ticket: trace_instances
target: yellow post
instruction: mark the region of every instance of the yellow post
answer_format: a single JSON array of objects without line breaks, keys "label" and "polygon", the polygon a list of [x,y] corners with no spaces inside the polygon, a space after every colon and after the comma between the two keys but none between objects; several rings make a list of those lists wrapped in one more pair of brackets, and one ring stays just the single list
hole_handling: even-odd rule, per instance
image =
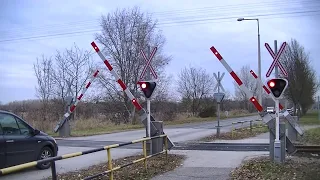
[{"label": "yellow post", "polygon": [[147,169],[147,165],[146,160],[147,162],[146,156],[147,158],[146,144],[146,140],[144,140],[143,143],[143,149],[144,159],[145,157],[144,162],[144,167],[146,171]]},{"label": "yellow post", "polygon": [[113,180],[113,174],[112,165],[111,150],[110,148],[107,149],[108,163],[108,168],[111,172],[110,173],[110,180]]},{"label": "yellow post", "polygon": [[168,161],[168,147],[167,136],[165,136],[165,151],[166,157],[166,161]]}]

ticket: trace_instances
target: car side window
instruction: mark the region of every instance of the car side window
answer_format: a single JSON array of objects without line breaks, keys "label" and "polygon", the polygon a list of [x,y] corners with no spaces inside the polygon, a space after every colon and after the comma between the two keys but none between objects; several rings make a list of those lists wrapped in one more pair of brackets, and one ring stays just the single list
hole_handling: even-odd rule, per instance
[{"label": "car side window", "polygon": [[20,130],[16,121],[15,117],[12,116],[12,115],[0,113],[0,122],[3,132],[4,135],[21,135]]},{"label": "car side window", "polygon": [[17,123],[19,128],[22,135],[30,135],[30,128],[22,121],[20,119],[16,118]]}]

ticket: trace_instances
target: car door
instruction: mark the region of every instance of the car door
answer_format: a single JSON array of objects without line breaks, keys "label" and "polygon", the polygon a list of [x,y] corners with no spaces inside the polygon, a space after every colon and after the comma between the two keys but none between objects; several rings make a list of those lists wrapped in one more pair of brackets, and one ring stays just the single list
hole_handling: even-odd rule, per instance
[{"label": "car door", "polygon": [[0,122],[3,129],[3,136],[5,141],[6,147],[6,167],[11,166],[32,161],[35,159],[35,151],[37,147],[37,141],[33,138],[31,129],[23,122],[14,116],[10,114],[2,113],[0,116]]},{"label": "car door", "polygon": [[1,126],[0,127],[0,168],[4,168],[5,166],[6,159],[5,156],[5,150],[6,146],[5,145],[5,141],[3,136],[3,132]]}]

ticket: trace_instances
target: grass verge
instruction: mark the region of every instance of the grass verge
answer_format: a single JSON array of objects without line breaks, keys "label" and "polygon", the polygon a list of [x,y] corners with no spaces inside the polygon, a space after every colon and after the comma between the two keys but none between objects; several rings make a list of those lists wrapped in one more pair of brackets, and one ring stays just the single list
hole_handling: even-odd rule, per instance
[{"label": "grass verge", "polygon": [[320,125],[320,120],[318,118],[318,112],[314,111],[312,112],[311,112],[303,116],[299,119],[299,124],[308,125]]},{"label": "grass verge", "polygon": [[299,137],[299,141],[303,143],[303,144],[307,144],[320,145],[320,128],[312,128],[314,129],[310,129],[304,132],[306,133],[301,137]]},{"label": "grass verge", "polygon": [[[81,128],[77,128],[77,125],[72,129],[71,136],[86,136],[95,135],[106,134],[110,133],[127,131],[131,130],[135,130],[144,128],[142,124],[140,123],[135,125],[129,124],[125,124],[115,125],[109,122],[94,122],[94,120],[90,121],[90,120],[87,121],[81,120],[81,122],[75,122],[81,124]],[[189,117],[191,118],[176,119],[178,120],[164,122],[165,125],[173,125],[186,124],[204,122],[209,122],[216,121],[216,117],[201,118],[195,117]],[[229,116],[228,118],[244,117],[258,115],[255,113],[251,113],[253,114],[244,114]],[[58,137],[58,133],[48,132],[46,132],[50,135],[54,137]],[[95,124],[99,124],[99,126],[92,126]],[[220,119],[225,119],[228,117],[223,117]]]},{"label": "grass verge", "polygon": [[260,134],[268,132],[268,128],[265,126],[253,125],[253,127],[252,132],[248,127],[244,128],[241,128],[232,134],[232,132],[228,132],[220,133],[220,135],[218,138],[216,134],[211,135],[200,139],[199,141],[203,141],[208,142],[220,139],[221,140],[232,140],[243,139],[251,137],[254,137]]},{"label": "grass verge", "polygon": [[[185,158],[186,157],[182,155],[168,154],[168,162],[166,158],[164,154],[163,155],[159,155],[155,157],[149,158],[147,161],[147,172],[144,168],[143,161],[124,168],[118,170],[114,172],[114,179],[119,180],[134,180],[138,179],[141,180],[146,179],[150,179],[155,176],[173,170],[178,167],[182,164]],[[58,175],[58,179],[62,179],[75,180],[82,179],[86,177],[98,174],[107,170],[108,169],[107,162],[106,163],[89,167],[89,168],[67,173],[61,174]],[[128,163],[143,157],[141,154],[136,156],[132,156],[124,158],[113,160],[113,168],[120,165],[124,165]],[[99,178],[100,179],[108,179],[110,175],[106,175]],[[51,179],[50,176],[47,180]]]},{"label": "grass verge", "polygon": [[[216,121],[216,117],[201,118],[199,117],[192,117],[188,118],[180,119],[172,121],[167,121],[166,120],[165,125],[174,125],[185,124],[189,124],[203,122],[209,122]],[[254,113],[250,114],[245,114],[235,115],[227,117],[224,116],[219,119],[222,119],[232,118],[243,117],[252,116],[257,115],[257,113]]]},{"label": "grass verge", "polygon": [[231,172],[231,180],[247,180],[251,179],[260,180],[266,179],[271,180],[292,180],[296,179],[303,180],[318,180],[320,176],[320,161],[319,159],[303,157],[292,157],[288,158],[284,164],[277,164],[269,161],[269,157],[258,157],[260,158],[255,158],[247,161],[241,166],[237,168]]}]

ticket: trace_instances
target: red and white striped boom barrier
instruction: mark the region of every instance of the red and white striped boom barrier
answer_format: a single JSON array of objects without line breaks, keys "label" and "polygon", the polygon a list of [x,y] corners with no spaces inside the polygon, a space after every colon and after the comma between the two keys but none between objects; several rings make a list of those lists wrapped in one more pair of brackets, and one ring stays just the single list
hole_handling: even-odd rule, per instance
[{"label": "red and white striped boom barrier", "polygon": [[213,45],[210,49],[212,49],[211,50],[222,64],[230,74],[236,82],[242,91],[249,97],[250,97],[249,99],[253,104],[259,112],[263,112],[263,108],[247,87],[246,87],[238,76],[228,64],[222,57],[216,49],[215,49]]},{"label": "red and white striped boom barrier", "polygon": [[80,95],[77,98],[75,102],[70,108],[68,112],[64,114],[63,120],[60,121],[56,127],[55,126],[54,132],[57,132],[59,129],[65,122],[70,116],[73,112],[75,109],[77,105],[83,97],[87,90],[89,88],[93,81],[97,76],[99,72],[99,70],[96,70],[93,75],[89,80],[87,84],[86,84],[82,90]]},{"label": "red and white striped boom barrier", "polygon": [[240,88],[247,96],[252,103],[259,112],[260,115],[265,123],[266,123],[273,119],[273,118],[270,114],[264,113],[263,108],[257,100],[253,95],[253,93],[246,87],[238,76],[234,71],[223,58],[215,48],[213,45],[210,49],[217,58],[219,61],[226,69],[230,74],[232,77],[236,82]]},{"label": "red and white striped boom barrier", "polygon": [[[300,126],[296,123],[294,119],[286,109],[284,109],[284,108],[279,102],[279,106],[280,110],[284,110],[283,114],[288,121],[295,129],[300,135],[303,135],[304,133]],[[250,70],[250,72],[255,79],[260,83],[265,91],[269,96],[270,97],[274,100],[272,101],[276,101],[276,99],[272,96],[270,91],[267,86],[265,86],[261,79],[257,76],[253,70]]]},{"label": "red and white striped boom barrier", "polygon": [[[94,49],[97,53],[106,66],[110,72],[114,77],[122,89],[126,94],[128,96],[132,103],[138,111],[139,114],[141,118],[142,123],[147,127],[147,113],[145,109],[141,106],[137,100],[130,91],[121,79],[113,68],[112,66],[102,53],[98,47],[95,43],[96,42],[92,42],[91,44]],[[172,141],[171,141],[168,136],[168,148],[171,149],[174,145]],[[156,127],[154,125],[151,120],[150,129],[153,130],[155,132],[157,131]],[[152,118],[150,119],[155,119],[151,116]]]}]

